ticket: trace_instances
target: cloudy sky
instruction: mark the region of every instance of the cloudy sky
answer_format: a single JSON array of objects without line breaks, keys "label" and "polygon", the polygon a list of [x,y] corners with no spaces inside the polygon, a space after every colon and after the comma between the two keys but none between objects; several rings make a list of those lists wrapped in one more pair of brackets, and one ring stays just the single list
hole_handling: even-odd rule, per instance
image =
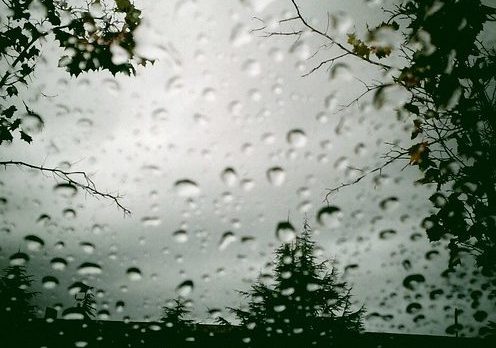
[{"label": "cloudy sky", "polygon": [[[73,306],[73,283],[81,280],[97,289],[98,310],[107,310],[111,319],[156,320],[165,301],[180,294],[192,298],[195,319],[209,321],[208,309],[219,308],[226,317],[225,307],[243,304],[235,289],[247,289],[261,271],[269,269],[273,249],[288,236],[288,231],[277,231],[278,222],[289,220],[298,231],[307,216],[323,258],[335,258],[343,275],[354,287],[356,303],[366,305],[369,316],[367,330],[441,334],[452,323],[454,307],[464,308],[467,322],[471,319],[470,301],[452,296],[452,291],[468,279],[439,276],[446,266],[446,254],[440,245],[429,244],[419,222],[431,209],[426,200],[430,189],[411,184],[420,175],[415,168],[403,168],[406,163],[398,164],[332,196],[329,203],[341,210],[331,214],[323,210],[326,189],[354,179],[361,171],[379,166],[390,142],[408,140],[409,122],[398,122],[393,110],[402,93],[388,95],[386,105],[378,111],[367,98],[348,107],[344,107],[364,90],[361,82],[384,78],[375,68],[352,59],[301,77],[322,61],[340,52],[309,33],[297,37],[264,36],[265,32],[299,29],[297,23],[278,26],[278,20],[295,16],[290,0],[194,1],[141,1],[136,2],[143,11],[144,22],[138,37],[140,54],[157,59],[155,64],[139,68],[136,77],[116,76],[100,72],[71,77],[56,65],[61,52],[47,39],[43,57],[26,95],[45,120],[44,126],[30,119],[30,128],[37,134],[32,145],[16,144],[2,150],[1,158],[87,171],[101,190],[122,195],[122,203],[133,212],[127,217],[109,201],[59,187],[52,177],[22,169],[0,170],[1,194],[8,201],[0,206],[2,226],[0,264],[6,267],[12,254],[20,250],[29,255],[28,268],[34,274],[42,305]],[[301,10],[317,26],[326,28],[328,12],[332,17],[328,31],[344,42],[348,32],[358,31],[383,19],[378,1],[307,1]],[[405,277],[421,273],[426,281],[403,284]],[[430,293],[442,288],[440,297]]]}]

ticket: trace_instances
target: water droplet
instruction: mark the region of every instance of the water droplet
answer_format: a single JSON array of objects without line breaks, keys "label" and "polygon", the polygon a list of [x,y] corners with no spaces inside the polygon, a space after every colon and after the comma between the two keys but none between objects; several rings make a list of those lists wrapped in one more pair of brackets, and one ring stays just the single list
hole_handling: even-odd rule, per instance
[{"label": "water droplet", "polygon": [[380,202],[379,204],[380,208],[386,211],[391,211],[395,209],[399,206],[399,201],[397,197],[388,197]]},{"label": "water droplet", "polygon": [[180,243],[184,243],[188,241],[188,233],[184,230],[178,230],[173,233],[173,237],[176,242]]},{"label": "water droplet", "polygon": [[411,290],[415,290],[416,286],[421,283],[423,283],[425,282],[425,278],[423,275],[419,274],[413,274],[404,278],[403,282],[403,286],[408,289]]},{"label": "water droplet", "polygon": [[286,176],[286,174],[284,170],[280,167],[275,167],[268,169],[267,174],[268,181],[273,185],[276,186],[280,186],[284,183]]},{"label": "water droplet", "polygon": [[63,319],[70,320],[83,320],[84,318],[84,314],[82,313],[80,308],[79,308],[71,307],[73,308],[69,308],[63,311],[62,316]]},{"label": "water droplet", "polygon": [[95,247],[92,243],[86,242],[82,242],[81,241],[80,246],[84,252],[88,254],[92,254],[94,252],[95,248]]},{"label": "water droplet", "polygon": [[42,226],[48,226],[51,221],[51,217],[50,216],[46,214],[43,214],[39,216],[36,222],[38,224]]},{"label": "water droplet", "polygon": [[128,268],[126,272],[127,275],[129,280],[134,281],[140,281],[142,278],[142,274],[140,269],[136,267],[130,267],[132,268]]},{"label": "water droplet", "polygon": [[63,217],[67,219],[72,219],[76,217],[76,211],[74,209],[68,208],[63,210]]},{"label": "water droplet", "polygon": [[58,279],[52,276],[46,276],[42,278],[42,283],[44,288],[49,289],[53,289],[58,286],[59,283]]},{"label": "water droplet", "polygon": [[13,266],[21,266],[26,264],[29,260],[30,259],[28,255],[24,253],[20,252],[18,252],[10,256],[9,261],[10,265]]},{"label": "water droplet", "polygon": [[261,71],[261,67],[259,62],[255,60],[251,59],[249,59],[243,64],[242,69],[245,72],[249,75],[253,77],[260,75]]},{"label": "water droplet", "polygon": [[229,245],[235,241],[236,241],[236,237],[233,232],[229,231],[227,232],[225,232],[222,236],[219,245],[219,250],[225,250]]},{"label": "water droplet", "polygon": [[79,266],[77,270],[79,274],[84,275],[94,275],[101,274],[102,272],[102,268],[98,264],[87,262],[85,262]]},{"label": "water droplet", "polygon": [[65,259],[61,258],[53,258],[50,262],[52,269],[61,271],[65,269],[67,265],[67,261]]},{"label": "water droplet", "polygon": [[416,302],[408,304],[406,308],[406,312],[409,314],[414,314],[421,310],[422,309],[422,305],[419,303]]},{"label": "water droplet", "polygon": [[77,188],[75,185],[68,183],[62,183],[54,186],[54,191],[62,197],[65,198],[69,198],[74,197],[77,193]]},{"label": "water droplet", "polygon": [[299,129],[295,129],[290,131],[289,131],[287,135],[287,140],[290,145],[296,148],[300,148],[305,146],[307,142],[307,137],[305,133],[301,130]]},{"label": "water droplet", "polygon": [[181,297],[188,297],[192,292],[194,288],[194,284],[193,281],[189,280],[187,280],[183,282],[176,287],[176,293]]},{"label": "water droplet", "polygon": [[33,251],[37,251],[41,250],[44,245],[45,244],[43,240],[37,236],[33,235],[29,235],[24,238],[24,239],[26,242],[28,250]]},{"label": "water droplet", "polygon": [[117,301],[115,305],[115,308],[116,312],[120,313],[123,312],[124,308],[125,308],[125,304],[124,301]]},{"label": "water droplet", "polygon": [[397,233],[395,230],[391,229],[387,229],[379,232],[379,238],[383,240],[387,240],[390,239],[396,235]]},{"label": "water droplet", "polygon": [[141,223],[146,227],[156,227],[161,225],[162,221],[159,217],[155,216],[145,216],[141,218]]},{"label": "water droplet", "polygon": [[174,184],[176,192],[180,197],[184,197],[189,198],[198,196],[200,193],[200,189],[197,183],[188,179],[184,179],[178,181]]},{"label": "water droplet", "polygon": [[320,209],[317,214],[317,221],[323,226],[330,228],[335,228],[339,227],[343,218],[343,214],[341,211],[341,209],[335,206],[328,206]]},{"label": "water droplet", "polygon": [[286,243],[292,242],[296,237],[296,233],[295,229],[290,222],[281,222],[277,224],[276,232],[276,236],[281,242]]},{"label": "water droplet", "polygon": [[222,172],[221,177],[222,180],[227,186],[231,187],[235,185],[238,179],[237,174],[233,168],[227,168]]}]

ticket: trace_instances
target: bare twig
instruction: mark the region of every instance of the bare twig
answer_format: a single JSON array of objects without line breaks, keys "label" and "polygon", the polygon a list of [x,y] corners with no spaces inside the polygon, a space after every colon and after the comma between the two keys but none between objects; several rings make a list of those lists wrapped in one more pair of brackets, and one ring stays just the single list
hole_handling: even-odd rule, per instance
[{"label": "bare twig", "polygon": [[329,197],[343,188],[353,185],[359,182],[370,175],[377,172],[381,173],[383,169],[390,165],[392,163],[406,155],[409,152],[406,150],[404,151],[399,151],[397,155],[388,158],[388,160],[378,167],[368,171],[366,171],[361,175],[355,179],[351,181],[345,183],[341,183],[341,184],[335,187],[326,189],[327,192],[324,199],[325,203],[329,204]]},{"label": "bare twig", "polygon": [[131,214],[131,211],[122,205],[120,201],[122,196],[112,194],[99,191],[91,178],[83,171],[65,171],[58,168],[52,168],[41,165],[40,166],[21,161],[0,161],[0,165],[5,167],[9,166],[26,167],[32,169],[38,170],[44,173],[51,173],[57,180],[57,178],[86,192],[93,196],[112,200],[117,206],[117,207],[123,211],[125,215]]},{"label": "bare twig", "polygon": [[323,61],[313,68],[308,72],[302,75],[302,77],[304,77],[308,76],[320,68],[324,65],[328,63],[333,64],[334,62],[335,61],[348,55],[349,53],[346,52],[342,54],[337,56]]},{"label": "bare twig", "polygon": [[291,0],[297,12],[297,16],[301,21],[305,27],[330,41],[341,49],[349,54],[354,56],[371,64],[378,66],[387,70],[391,69],[392,66],[379,62],[370,59],[364,56],[359,55],[354,52],[346,47],[341,43],[336,40],[328,34],[316,28],[307,22],[305,18],[301,15],[300,9],[295,0]]}]

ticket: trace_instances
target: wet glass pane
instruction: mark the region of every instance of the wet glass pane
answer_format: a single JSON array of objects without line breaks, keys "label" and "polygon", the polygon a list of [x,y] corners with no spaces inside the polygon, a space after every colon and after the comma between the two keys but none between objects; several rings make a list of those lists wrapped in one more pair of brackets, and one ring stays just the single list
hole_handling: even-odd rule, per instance
[{"label": "wet glass pane", "polygon": [[[81,338],[72,331],[75,323],[135,323],[147,338],[164,331],[184,333],[178,346],[195,340],[244,323],[236,309],[250,310],[253,297],[240,295],[257,283],[271,287],[293,277],[305,234],[310,238],[315,265],[328,259],[320,275],[336,271],[336,282],[344,281],[351,290],[350,307],[357,312],[363,305],[363,332],[447,336],[481,336],[494,320],[494,219],[494,122],[484,116],[494,111],[494,8],[478,4],[466,15],[454,1],[425,1],[425,19],[441,14],[448,32],[426,26],[417,30],[406,14],[393,15],[415,2],[250,0],[228,1],[135,1],[135,7],[127,1],[5,1],[1,6],[2,131],[11,132],[13,139],[2,133],[0,161],[0,265],[5,279],[23,279],[12,270],[32,275],[31,282],[21,281],[21,289],[38,292],[26,301],[34,305],[33,322],[50,322],[81,348],[101,334]],[[305,280],[306,294],[320,293],[324,286]],[[296,299],[294,285],[286,286],[276,297]],[[254,343],[249,334],[235,334],[240,346]],[[285,261],[275,252],[286,245],[294,255]],[[462,139],[449,133],[464,128],[477,130]],[[67,29],[85,32],[84,37],[61,38]],[[289,305],[275,302],[273,313],[289,313]],[[303,334],[304,326],[290,325],[289,336]],[[435,239],[433,226],[453,229]],[[0,316],[8,318],[17,310],[5,305]],[[437,169],[436,180],[423,180],[431,168]],[[182,310],[189,313],[177,322],[161,318],[174,318]],[[469,122],[470,112],[484,115],[476,122]],[[335,318],[320,308],[315,317]],[[22,121],[19,129],[10,126],[16,116]],[[455,177],[468,167],[463,184]],[[453,257],[455,235],[460,253]],[[109,14],[109,27],[99,22]],[[277,324],[268,329],[277,337]],[[481,42],[473,49],[464,47],[477,41]]]}]

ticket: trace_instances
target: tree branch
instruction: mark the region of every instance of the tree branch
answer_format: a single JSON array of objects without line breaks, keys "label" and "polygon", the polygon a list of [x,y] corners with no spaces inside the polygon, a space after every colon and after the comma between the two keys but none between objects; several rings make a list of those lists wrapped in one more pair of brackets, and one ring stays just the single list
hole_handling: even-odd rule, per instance
[{"label": "tree branch", "polygon": [[93,196],[112,200],[118,208],[122,210],[125,215],[131,214],[131,211],[122,205],[120,201],[122,196],[112,194],[99,191],[91,178],[83,171],[65,171],[58,168],[52,168],[35,165],[21,161],[0,161],[0,166],[4,166],[5,169],[8,166],[25,167],[43,172],[51,173],[54,177],[83,190]]}]

